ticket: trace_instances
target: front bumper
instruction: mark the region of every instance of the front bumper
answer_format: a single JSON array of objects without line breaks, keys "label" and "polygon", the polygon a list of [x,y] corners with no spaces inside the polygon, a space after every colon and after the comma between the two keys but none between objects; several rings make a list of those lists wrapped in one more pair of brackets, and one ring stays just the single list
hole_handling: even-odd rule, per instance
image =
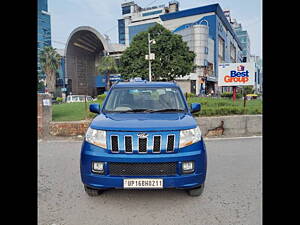
[{"label": "front bumper", "polygon": [[[112,188],[123,189],[123,178],[163,178],[163,188],[174,188],[185,189],[197,187],[204,183],[206,176],[207,162],[206,149],[202,138],[201,141],[181,149],[177,153],[145,154],[128,154],[124,153],[116,154],[112,154],[101,148],[84,141],[82,145],[80,163],[81,179],[85,186],[97,189],[108,189]],[[109,168],[108,164],[111,162],[134,163],[145,163],[174,162],[177,164],[176,175],[168,176],[111,176],[109,173]],[[98,161],[105,162],[105,173],[102,175],[93,173],[91,167],[92,161]],[[195,169],[193,173],[189,174],[183,174],[181,170],[181,163],[185,161],[195,161]]]}]

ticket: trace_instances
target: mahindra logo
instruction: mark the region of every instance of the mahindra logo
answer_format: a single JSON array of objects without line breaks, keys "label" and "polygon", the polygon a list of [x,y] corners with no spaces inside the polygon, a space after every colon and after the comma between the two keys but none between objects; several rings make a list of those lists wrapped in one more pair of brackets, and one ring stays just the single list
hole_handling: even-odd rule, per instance
[{"label": "mahindra logo", "polygon": [[241,65],[237,67],[237,71],[244,71],[244,67],[245,66]]},{"label": "mahindra logo", "polygon": [[139,138],[147,138],[148,136],[149,135],[145,133],[141,133],[137,135]]}]

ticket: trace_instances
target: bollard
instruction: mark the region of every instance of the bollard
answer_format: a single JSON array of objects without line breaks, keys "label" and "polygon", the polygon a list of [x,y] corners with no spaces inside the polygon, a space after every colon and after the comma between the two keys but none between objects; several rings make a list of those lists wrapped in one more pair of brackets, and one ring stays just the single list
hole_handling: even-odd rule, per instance
[{"label": "bollard", "polygon": [[52,99],[50,95],[48,94],[38,94],[38,137],[39,138],[47,137],[49,134],[49,124],[51,120],[52,122]]}]

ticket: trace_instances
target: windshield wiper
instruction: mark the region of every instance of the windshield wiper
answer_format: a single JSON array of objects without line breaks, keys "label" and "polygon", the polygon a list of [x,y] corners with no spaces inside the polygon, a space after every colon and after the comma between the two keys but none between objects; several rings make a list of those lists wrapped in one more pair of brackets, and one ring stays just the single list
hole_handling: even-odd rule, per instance
[{"label": "windshield wiper", "polygon": [[151,112],[182,112],[185,110],[179,109],[163,109],[159,110],[154,110]]},{"label": "windshield wiper", "polygon": [[132,110],[120,111],[123,112],[153,112],[153,110],[149,109],[130,109]]}]

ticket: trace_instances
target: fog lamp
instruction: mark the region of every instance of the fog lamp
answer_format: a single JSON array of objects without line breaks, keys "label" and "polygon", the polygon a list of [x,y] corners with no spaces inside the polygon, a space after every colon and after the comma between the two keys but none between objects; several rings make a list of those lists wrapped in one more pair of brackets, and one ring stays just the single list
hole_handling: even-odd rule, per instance
[{"label": "fog lamp", "polygon": [[99,173],[103,173],[104,171],[104,162],[92,162],[92,172]]},{"label": "fog lamp", "polygon": [[183,162],[182,165],[182,172],[185,173],[190,173],[194,172],[194,161],[190,161],[186,162]]}]

